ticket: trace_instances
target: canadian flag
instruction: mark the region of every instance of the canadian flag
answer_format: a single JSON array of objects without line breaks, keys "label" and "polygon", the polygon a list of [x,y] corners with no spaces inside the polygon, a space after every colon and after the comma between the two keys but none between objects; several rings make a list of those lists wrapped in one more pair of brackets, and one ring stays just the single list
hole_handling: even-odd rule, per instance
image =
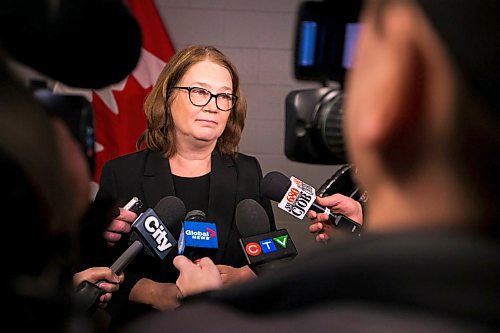
[{"label": "canadian flag", "polygon": [[53,91],[61,93],[76,93],[83,94],[91,101],[94,113],[95,143],[96,154],[95,159],[95,167],[92,187],[95,195],[103,166],[109,160],[122,155],[136,151],[135,144],[137,139],[146,127],[146,119],[143,109],[143,104],[146,97],[166,63],[175,52],[171,42],[153,0],[125,0],[131,11],[136,18],[142,30],[142,47],[140,59],[135,69],[125,79],[120,82],[105,88],[97,90],[87,90],[75,89],[56,83]]}]

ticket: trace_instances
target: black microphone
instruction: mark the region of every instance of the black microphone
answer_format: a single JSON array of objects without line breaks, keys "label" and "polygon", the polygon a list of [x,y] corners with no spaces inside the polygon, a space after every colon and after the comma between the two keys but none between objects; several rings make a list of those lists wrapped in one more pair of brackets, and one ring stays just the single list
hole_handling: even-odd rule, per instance
[{"label": "black microphone", "polygon": [[361,227],[361,224],[341,214],[331,212],[329,208],[323,206],[315,202],[316,196],[315,189],[311,186],[294,177],[288,178],[280,172],[272,171],[263,177],[261,184],[261,191],[265,197],[277,202],[279,208],[287,212],[296,218],[303,219],[309,209],[313,210],[319,213],[327,213],[333,225],[339,228],[350,232],[359,235]]},{"label": "black microphone", "polygon": [[178,244],[178,254],[183,255],[194,261],[198,260],[204,257],[208,257],[214,260],[218,247],[218,241],[216,224],[208,221],[205,213],[200,210],[192,210],[186,214],[182,227]]},{"label": "black microphone", "polygon": [[292,240],[286,229],[281,229],[274,231],[270,231],[269,219],[265,210],[259,203],[252,199],[244,199],[237,204],[235,215],[236,226],[242,237],[239,241],[249,267],[258,275],[273,269],[279,268],[287,262],[295,257],[298,253]]},{"label": "black microphone", "polygon": [[362,202],[366,202],[368,195],[367,191],[362,190],[356,183],[353,177],[357,172],[357,168],[349,164],[345,164],[339,168],[336,172],[319,187],[316,192],[317,196],[322,197],[328,196],[337,193],[353,198],[355,200]]},{"label": "black microphone", "polygon": [[146,254],[163,260],[177,243],[177,242],[167,227],[171,228],[183,220],[185,213],[185,206],[180,198],[173,196],[166,196],[156,204],[154,209],[149,208],[144,212],[139,215],[133,223],[129,243],[129,247],[111,266],[112,270],[117,274],[121,273],[134,257],[143,249]]},{"label": "black microphone", "polygon": [[[143,251],[148,255],[156,257],[162,261],[177,243],[177,242],[168,229],[182,221],[186,211],[185,206],[181,199],[174,196],[168,196],[163,198],[156,204],[154,209],[149,208],[144,212],[139,215],[133,223],[130,237],[129,246],[123,253],[110,267],[114,273],[120,274],[137,255]],[[98,298],[102,294],[102,290],[98,287],[102,280],[94,284],[84,280],[78,287],[76,293],[76,302],[77,306],[84,310],[92,312],[98,304]],[[140,202],[135,197],[123,208],[128,208],[137,207]]]},{"label": "black microphone", "polygon": [[30,0],[26,1],[0,1],[0,44],[13,58],[45,75],[74,87],[99,89],[121,81],[135,69],[141,55],[142,39],[140,25],[123,1],[71,0],[50,1],[46,0]]}]

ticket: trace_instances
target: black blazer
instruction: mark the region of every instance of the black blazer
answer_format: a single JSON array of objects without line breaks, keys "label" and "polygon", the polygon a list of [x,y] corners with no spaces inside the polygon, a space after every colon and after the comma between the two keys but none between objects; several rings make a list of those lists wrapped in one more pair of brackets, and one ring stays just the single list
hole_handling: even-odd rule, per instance
[{"label": "black blazer", "polygon": [[[241,236],[238,231],[234,219],[235,208],[240,201],[247,198],[254,199],[262,205],[268,214],[271,231],[276,229],[271,203],[268,199],[263,198],[260,192],[260,184],[262,177],[262,171],[259,163],[256,158],[243,154],[238,154],[234,157],[220,154],[217,149],[213,151],[211,161],[209,204],[207,215],[208,220],[213,221],[217,224],[219,247],[214,262],[239,267],[246,265],[245,258],[238,241]],[[159,200],[166,196],[175,195],[173,180],[168,160],[162,157],[161,153],[148,150],[144,150],[123,156],[110,161],[104,166],[100,181],[100,186],[95,201],[112,198],[120,206],[122,206],[135,195],[143,201],[143,209],[153,208]],[[147,277],[159,282],[175,282],[178,273],[172,264],[172,260],[177,253],[176,247],[163,261],[142,254],[133,261],[125,271],[126,277],[124,284],[120,288],[120,294],[124,293],[128,296],[130,290],[140,278]],[[126,237],[109,252],[107,257],[115,259],[128,247],[128,238]],[[177,240],[180,233],[181,224],[177,227],[170,230]]]}]

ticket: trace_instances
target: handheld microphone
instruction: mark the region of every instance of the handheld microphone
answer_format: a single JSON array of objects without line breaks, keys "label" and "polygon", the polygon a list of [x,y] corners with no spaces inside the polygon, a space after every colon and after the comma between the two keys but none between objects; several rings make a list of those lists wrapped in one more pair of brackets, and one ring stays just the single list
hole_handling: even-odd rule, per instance
[{"label": "handheld microphone", "polygon": [[[171,250],[177,243],[175,239],[167,228],[172,227],[181,221],[185,214],[185,207],[183,202],[178,198],[174,196],[168,196],[161,199],[156,205],[154,209],[149,208],[138,216],[132,225],[132,229],[130,239],[129,246],[123,253],[110,267],[114,273],[120,274],[141,251],[147,254],[163,260]],[[98,287],[101,281],[94,284],[84,280],[78,287],[76,293],[76,300],[77,306],[84,310],[93,311],[98,302],[97,301],[103,291]],[[126,206],[126,208],[136,207],[140,204],[140,200],[133,198]]]},{"label": "handheld microphone", "polygon": [[329,208],[322,206],[315,202],[316,196],[315,189],[311,186],[292,176],[290,179],[281,173],[276,171],[272,171],[263,177],[261,184],[261,190],[264,196],[278,203],[278,207],[295,217],[299,219],[303,219],[309,209],[313,210],[319,213],[328,213],[330,222],[335,226],[339,228],[350,232],[359,236],[361,225],[353,220],[341,214],[331,212]]},{"label": "handheld microphone", "polygon": [[[177,242],[167,227],[172,227],[181,221],[185,213],[185,206],[181,199],[174,196],[168,196],[161,199],[156,205],[154,209],[149,208],[144,212],[139,215],[133,223],[129,244],[129,249],[135,247],[138,241],[142,244],[142,248],[147,255],[153,256],[163,260],[171,250],[177,243]],[[121,259],[127,253],[128,249],[115,261],[111,267],[115,273],[120,273],[128,264],[133,258],[128,257]],[[132,251],[131,255],[135,256]],[[136,247],[140,248],[140,244]]]},{"label": "handheld microphone", "polygon": [[238,230],[242,236],[239,241],[249,266],[255,273],[259,275],[268,270],[279,267],[286,261],[290,260],[295,257],[298,253],[292,240],[286,229],[281,229],[274,231],[270,231],[269,220],[267,215],[263,207],[253,199],[244,199],[237,204],[235,215],[235,219]]},{"label": "handheld microphone", "polygon": [[198,260],[204,257],[209,257],[213,259],[218,249],[218,241],[216,224],[208,221],[205,213],[200,210],[192,210],[186,214],[184,222],[182,224],[182,228],[178,244],[178,251],[179,255],[183,255],[194,261]]},{"label": "handheld microphone", "polygon": [[352,198],[355,200],[362,202],[366,202],[368,196],[367,191],[362,190],[354,181],[353,177],[357,172],[357,168],[349,164],[345,164],[339,168],[336,172],[319,187],[316,192],[317,196],[322,197],[331,195],[335,193],[339,193]]}]

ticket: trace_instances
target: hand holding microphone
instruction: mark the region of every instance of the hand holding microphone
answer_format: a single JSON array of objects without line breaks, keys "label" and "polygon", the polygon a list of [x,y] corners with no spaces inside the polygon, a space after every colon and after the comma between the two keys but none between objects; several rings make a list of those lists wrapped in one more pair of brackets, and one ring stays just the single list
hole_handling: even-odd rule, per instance
[{"label": "hand holding microphone", "polygon": [[217,267],[210,258],[206,257],[200,259],[195,263],[183,255],[179,255],[174,258],[173,263],[180,273],[176,283],[178,289],[180,294],[178,298],[183,298],[195,294],[209,290],[218,289],[222,288],[223,282],[221,276]]},{"label": "hand holding microphone", "polygon": [[132,227],[132,223],[136,220],[137,216],[137,211],[142,207],[142,203],[137,197],[133,197],[124,207],[119,207],[119,212],[118,216],[114,218],[103,233],[103,236],[106,242],[109,247],[113,247],[121,239],[124,234],[130,233]]},{"label": "hand holding microphone", "polygon": [[159,201],[153,209],[149,208],[138,216],[131,226],[131,234],[129,242],[129,246],[125,252],[112,264],[111,269],[116,273],[122,272],[138,253],[143,252],[146,254],[163,260],[177,243],[169,229],[170,229],[181,221],[185,213],[185,206],[181,199],[174,196],[166,196]]},{"label": "hand holding microphone", "polygon": [[[363,211],[360,202],[352,198],[338,193],[336,193],[325,197],[317,197],[316,202],[322,206],[329,207],[332,212],[342,215],[362,225],[363,221]],[[309,227],[309,231],[314,234],[316,234],[316,240],[320,242],[327,242],[335,233],[337,228],[331,223],[329,215],[311,210],[309,210],[307,215],[312,221]]]},{"label": "hand holding microphone", "polygon": [[261,184],[261,188],[263,195],[272,200],[278,202],[278,207],[293,216],[299,219],[303,219],[310,210],[320,213],[326,214],[329,218],[328,220],[337,228],[344,230],[356,235],[360,235],[361,224],[344,215],[334,212],[328,207],[323,206],[316,201],[315,189],[311,186],[294,177],[288,178],[280,172],[274,171],[264,176]]},{"label": "hand holding microphone", "polygon": [[[192,210],[186,214],[178,244],[178,253],[182,255],[196,263],[203,259],[214,258],[218,248],[217,232],[216,223],[208,222],[206,215],[203,211],[197,210]],[[222,279],[222,284],[226,286],[246,281],[255,277],[255,273],[247,266],[239,267],[234,267],[227,265],[217,265],[218,270]],[[265,210],[264,212],[267,222],[264,222],[269,229],[269,222]]]},{"label": "hand holding microphone", "polygon": [[79,288],[83,288],[86,282],[93,284],[99,283],[99,290],[95,291],[99,300],[97,306],[100,308],[105,308],[112,297],[112,293],[118,291],[120,285],[124,280],[124,274],[122,273],[117,275],[109,267],[92,267],[85,270],[78,272],[73,275],[73,285]]},{"label": "hand holding microphone", "polygon": [[180,273],[176,283],[179,293],[178,299],[208,290],[221,288],[223,282],[221,276],[217,267],[210,258],[210,256],[215,256],[218,248],[218,241],[216,224],[208,221],[205,213],[200,210],[191,210],[186,215],[182,224],[182,228],[178,244],[178,251],[179,255],[174,258],[173,263]]},{"label": "hand holding microphone", "polygon": [[[177,243],[169,229],[181,221],[185,214],[185,207],[183,202],[178,198],[174,196],[168,196],[161,199],[156,205],[154,209],[149,208],[138,216],[133,222],[131,226],[129,247],[115,261],[110,268],[112,272],[119,275],[139,253],[143,252],[146,254],[163,260],[174,247]],[[107,282],[102,280],[95,282],[84,280],[78,287],[75,297],[75,301],[78,307],[85,310],[93,311],[104,290],[101,285]]]}]

